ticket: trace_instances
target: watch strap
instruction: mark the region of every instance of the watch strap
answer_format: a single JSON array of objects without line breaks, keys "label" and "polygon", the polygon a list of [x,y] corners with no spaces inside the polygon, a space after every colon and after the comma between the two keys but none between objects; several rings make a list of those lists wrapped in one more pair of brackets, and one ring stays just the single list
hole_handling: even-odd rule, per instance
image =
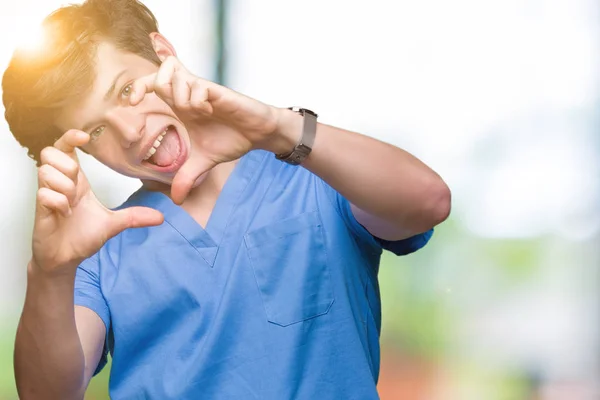
[{"label": "watch strap", "polygon": [[275,155],[277,159],[293,165],[300,165],[312,150],[316,134],[317,120],[318,115],[312,111],[307,109],[296,107],[290,107],[289,109],[303,116],[303,125],[301,137],[292,151],[288,153]]}]

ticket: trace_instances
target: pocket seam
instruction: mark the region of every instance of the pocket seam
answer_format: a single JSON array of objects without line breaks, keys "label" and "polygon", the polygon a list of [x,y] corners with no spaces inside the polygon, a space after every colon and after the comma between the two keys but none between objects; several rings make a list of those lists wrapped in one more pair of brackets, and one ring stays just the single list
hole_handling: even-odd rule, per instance
[{"label": "pocket seam", "polygon": [[[287,218],[246,233],[244,240],[246,251],[260,296],[266,319],[269,323],[284,327],[325,315],[329,312],[335,300],[331,275],[325,230],[317,210],[299,214],[293,217]],[[302,296],[292,305],[287,308],[280,308],[287,303],[281,300],[281,294],[293,290],[292,284],[288,289],[285,279],[277,283],[280,289],[272,294],[265,294],[270,291],[265,279],[259,275],[270,273],[272,268],[278,268],[267,261],[261,265],[261,258],[257,256],[261,247],[270,248],[275,242],[301,234],[309,235],[310,241],[308,246],[319,245],[314,247],[321,253],[322,257],[314,256],[307,259],[308,265],[303,267],[309,271],[313,271],[316,281],[322,281],[312,291],[304,291]],[[276,232],[256,234],[259,239],[252,239],[253,232],[265,232],[274,226],[284,226],[279,229],[294,229],[281,235]],[[309,219],[295,227],[290,228],[286,223],[291,223],[310,213]],[[311,303],[305,303],[307,298],[316,297]],[[311,312],[304,311],[312,308]],[[318,262],[309,262],[314,259]]]}]

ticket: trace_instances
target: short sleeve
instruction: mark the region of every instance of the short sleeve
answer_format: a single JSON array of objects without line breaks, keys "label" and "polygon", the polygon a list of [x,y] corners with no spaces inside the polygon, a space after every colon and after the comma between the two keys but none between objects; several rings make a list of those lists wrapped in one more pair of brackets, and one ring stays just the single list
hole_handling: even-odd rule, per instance
[{"label": "short sleeve", "polygon": [[391,252],[399,256],[406,255],[415,252],[425,246],[429,241],[433,234],[434,230],[432,229],[428,231],[405,239],[394,241],[389,241],[375,237],[375,240],[380,244],[382,248]]},{"label": "short sleeve", "polygon": [[347,199],[321,179],[317,177],[317,179],[329,200],[338,213],[342,218],[346,226],[359,241],[368,246],[374,253],[381,253],[381,246],[370,233],[370,232],[357,221],[352,212],[350,203]]},{"label": "short sleeve", "polygon": [[344,220],[346,224],[353,234],[374,249],[385,249],[399,256],[409,254],[414,252],[425,246],[429,241],[433,234],[433,229],[423,233],[404,239],[396,241],[389,241],[375,237],[364,227],[356,220],[352,211],[350,202],[326,183],[321,180],[323,187],[332,203]]},{"label": "short sleeve", "polygon": [[[74,304],[78,306],[82,306],[92,310],[101,318],[105,325],[107,336],[110,328],[110,316],[109,309],[101,290],[99,275],[99,263],[98,254],[95,255],[83,261],[79,266],[76,272],[74,295]],[[100,372],[107,362],[107,358],[108,348],[106,340],[102,355],[94,375]]]}]

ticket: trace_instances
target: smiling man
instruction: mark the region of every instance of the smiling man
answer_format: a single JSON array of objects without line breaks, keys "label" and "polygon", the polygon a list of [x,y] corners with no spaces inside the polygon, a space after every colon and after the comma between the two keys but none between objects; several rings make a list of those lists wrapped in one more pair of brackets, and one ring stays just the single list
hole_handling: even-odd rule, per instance
[{"label": "smiling man", "polygon": [[[20,399],[81,399],[92,376],[104,366],[108,352],[113,356],[109,393],[117,399],[375,399],[379,367],[380,302],[377,277],[382,248],[403,256],[419,249],[430,239],[433,227],[446,219],[450,209],[450,191],[437,174],[403,150],[368,137],[320,123],[314,111],[273,107],[191,74],[178,60],[173,46],[158,31],[154,17],[146,7],[134,0],[92,0],[57,10],[44,21],[47,43],[38,53],[17,51],[3,77],[3,99],[10,130],[39,165],[39,186],[26,298],[16,338],[15,371]],[[140,179],[143,185],[117,210],[108,210],[96,199],[78,162],[75,149],[81,149],[119,173]]]}]

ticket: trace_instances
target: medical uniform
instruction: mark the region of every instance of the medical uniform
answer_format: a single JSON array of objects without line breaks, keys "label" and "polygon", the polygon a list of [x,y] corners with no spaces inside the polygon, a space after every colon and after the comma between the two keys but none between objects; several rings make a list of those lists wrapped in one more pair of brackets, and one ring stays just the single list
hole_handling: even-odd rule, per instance
[{"label": "medical uniform", "polygon": [[353,217],[347,200],[308,170],[278,161],[268,152],[252,151],[240,159],[225,185],[204,230],[187,212],[163,194],[142,189],[133,194],[122,207],[145,206],[162,211],[166,221],[158,227],[128,229],[107,242],[98,253],[83,262],[76,273],[75,304],[90,308],[100,316],[107,328],[106,348],[99,369],[106,363],[106,351],[112,354],[110,394],[113,399],[300,399],[321,400],[378,399],[376,386],[379,370],[380,300],[377,277],[382,246],[400,255],[413,252],[427,243],[432,231],[399,242],[386,242],[374,238]]}]

